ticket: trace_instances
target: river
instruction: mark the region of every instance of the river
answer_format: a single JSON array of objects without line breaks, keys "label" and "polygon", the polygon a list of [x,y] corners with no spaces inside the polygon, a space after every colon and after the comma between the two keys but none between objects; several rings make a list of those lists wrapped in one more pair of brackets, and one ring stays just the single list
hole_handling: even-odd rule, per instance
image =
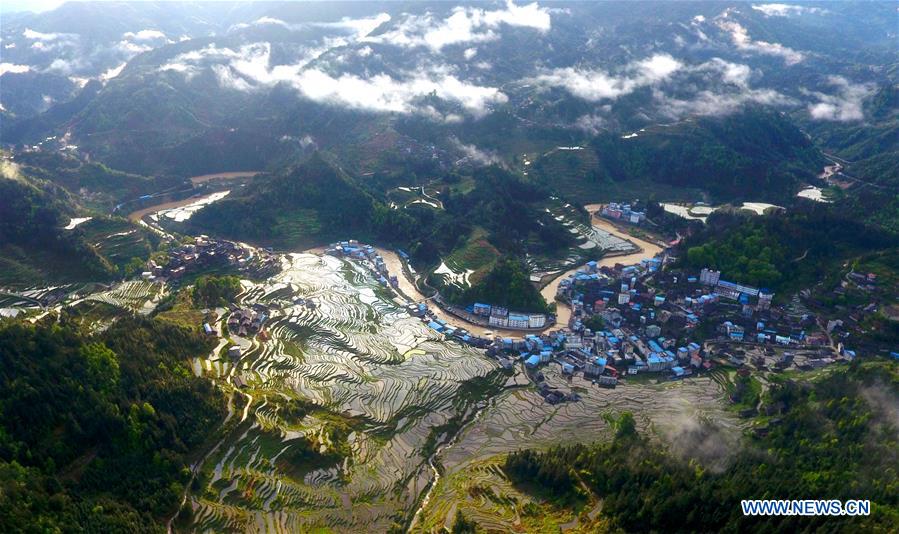
[{"label": "river", "polygon": [[[596,215],[602,205],[592,204],[584,207],[592,214],[591,224],[595,227],[635,244],[640,250],[629,254],[605,257],[598,261],[598,265],[611,267],[618,263],[628,265],[636,264],[645,259],[651,259],[664,250],[657,244],[632,236],[621,230],[609,221]],[[375,248],[384,260],[389,272],[396,274],[400,291],[415,302],[425,302],[429,299],[423,295],[405,273],[402,261],[395,252],[381,248]],[[444,311],[435,304],[428,307],[434,315],[450,324],[459,325],[475,335],[486,336],[490,333],[497,336],[508,337],[521,337],[526,333],[518,330],[493,329],[466,322]],[[554,302],[558,287],[562,280],[581,269],[583,264],[562,273],[541,290],[541,295],[550,303]],[[571,315],[571,308],[566,303],[556,302],[556,314],[557,320],[554,326],[547,328],[544,332],[559,330],[568,326]]]},{"label": "river", "polygon": [[[663,251],[662,247],[654,243],[634,237],[622,231],[609,221],[597,215],[602,204],[585,205],[586,210],[591,213],[591,224],[595,227],[635,244],[640,250],[630,254],[604,257],[597,262],[599,267],[606,266],[611,267],[617,264],[631,265],[636,264],[645,259],[650,259]],[[566,327],[571,317],[571,309],[569,305],[560,301],[554,301],[560,282],[584,267],[580,265],[562,273],[541,290],[542,296],[549,302],[556,302],[556,324],[551,330],[556,330]]]}]

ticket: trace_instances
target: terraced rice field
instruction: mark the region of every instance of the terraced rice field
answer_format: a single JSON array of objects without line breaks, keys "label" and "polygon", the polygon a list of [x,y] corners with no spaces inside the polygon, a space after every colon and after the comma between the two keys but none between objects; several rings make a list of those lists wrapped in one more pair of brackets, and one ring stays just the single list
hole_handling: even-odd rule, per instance
[{"label": "terraced rice field", "polygon": [[107,291],[95,293],[82,300],[87,301],[93,301],[102,302],[120,308],[128,309],[146,315],[153,311],[166,292],[162,285],[139,280],[133,280],[124,282]]},{"label": "terraced rice field", "polygon": [[[545,403],[521,372],[506,380],[506,390],[489,398],[466,385],[497,370],[498,365],[475,350],[446,341],[404,312],[402,299],[377,283],[365,268],[339,258],[306,253],[283,256],[283,272],[263,283],[243,282],[242,305],[261,303],[269,306],[268,340],[230,338],[244,349],[241,358],[232,362],[219,347],[208,358],[195,361],[194,369],[234,392],[229,410],[231,434],[203,465],[202,487],[189,496],[194,531],[306,532],[321,529],[339,532],[384,531],[415,516],[413,532],[440,530],[459,508],[490,531],[553,531],[562,525],[588,531],[597,515],[587,520],[553,512],[511,487],[499,468],[504,454],[516,449],[607,438],[610,430],[602,414],[633,411],[640,426],[671,442],[682,441],[681,432],[699,421],[711,421],[723,435],[737,440],[740,430],[736,416],[723,405],[721,385],[708,377],[656,384],[636,379],[613,390],[600,388],[579,377],[565,378],[554,363],[542,369],[549,383],[561,390],[579,392],[581,401],[556,405]],[[432,491],[427,489],[436,476],[429,458],[434,451],[442,473]],[[424,494],[428,496],[420,514],[415,515]],[[232,386],[237,376],[245,386],[239,389]]]},{"label": "terraced rice field", "polygon": [[[558,366],[551,364],[543,370],[549,383],[564,391],[572,389],[580,393],[580,402],[549,405],[533,389],[519,389],[507,392],[493,399],[485,411],[460,437],[455,445],[445,450],[441,459],[447,474],[437,486],[423,514],[420,531],[424,532],[443,526],[460,506],[467,516],[477,520],[484,529],[493,532],[517,532],[527,525],[545,527],[545,521],[521,516],[525,506],[532,499],[512,490],[502,475],[488,466],[499,464],[503,455],[514,450],[526,448],[544,448],[557,443],[590,442],[609,438],[611,430],[602,415],[608,413],[633,412],[642,430],[654,432],[665,442],[675,444],[693,438],[690,431],[704,422],[716,427],[715,441],[732,444],[738,442],[741,431],[738,419],[723,403],[721,386],[708,376],[657,384],[644,382],[620,385],[615,389],[600,388],[579,377],[574,377],[570,382],[560,374]],[[555,531],[571,518],[559,516],[548,531]],[[699,450],[715,450],[714,443],[695,443]],[[728,458],[708,458],[709,462],[726,462]]]},{"label": "terraced rice field", "polygon": [[[206,467],[211,472],[204,489],[191,496],[195,531],[235,530],[300,532],[322,527],[344,532],[383,531],[410,511],[431,476],[423,452],[434,429],[470,407],[457,395],[461,385],[469,379],[485,376],[499,366],[474,350],[444,340],[403,311],[402,305],[362,267],[334,257],[294,253],[283,258],[283,272],[262,284],[248,286],[242,298],[244,304],[263,303],[272,307],[268,342],[253,341],[237,363],[224,362],[216,356],[197,362],[195,369],[215,377],[240,377],[247,385],[240,394],[248,404],[232,415],[241,423],[232,438],[211,457]],[[289,461],[305,441],[305,437],[320,453],[346,456],[343,460],[298,468]],[[316,303],[314,310],[296,302],[299,297]],[[296,406],[315,405],[296,416]]]}]

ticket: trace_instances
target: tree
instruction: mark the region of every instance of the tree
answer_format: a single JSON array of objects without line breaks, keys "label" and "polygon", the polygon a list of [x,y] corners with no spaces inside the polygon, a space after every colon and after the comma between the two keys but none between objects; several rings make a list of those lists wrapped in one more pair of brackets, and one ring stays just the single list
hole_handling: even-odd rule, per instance
[{"label": "tree", "polygon": [[454,521],[451,531],[452,534],[475,534],[477,531],[477,526],[475,522],[466,518],[461,511],[457,509],[456,515]]},{"label": "tree", "polygon": [[90,382],[100,391],[108,392],[118,386],[119,379],[120,375],[119,364],[116,354],[102,343],[98,342],[94,342],[82,346],[80,350],[80,355],[84,358],[89,375]]}]

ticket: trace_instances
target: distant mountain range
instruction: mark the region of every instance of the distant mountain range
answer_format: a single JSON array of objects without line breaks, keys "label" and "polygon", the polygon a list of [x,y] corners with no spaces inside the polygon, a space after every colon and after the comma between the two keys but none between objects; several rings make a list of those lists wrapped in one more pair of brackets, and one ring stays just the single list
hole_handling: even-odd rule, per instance
[{"label": "distant mountain range", "polygon": [[[184,228],[293,248],[353,235],[409,248],[418,261],[430,264],[485,238],[499,255],[559,255],[574,239],[545,209],[553,196],[579,206],[589,202],[639,198],[790,203],[805,185],[827,186],[817,176],[829,160],[840,161],[853,186],[847,208],[882,227],[896,228],[894,190],[899,185],[895,6],[888,2],[804,3],[800,5],[722,2],[401,3],[397,2],[137,3],[75,3],[48,12],[4,14],[0,69],[1,140],[38,190],[63,190],[62,213],[97,215],[141,196],[190,186],[186,177],[222,171],[266,171],[241,190],[199,212]],[[428,187],[441,203],[395,204],[403,189]],[[131,258],[118,256],[101,269],[121,273]],[[16,195],[32,205],[45,203],[18,185]],[[875,215],[860,208],[863,204],[883,207]],[[145,245],[133,242],[122,249],[141,252]]]},{"label": "distant mountain range", "polygon": [[589,143],[598,133],[625,134],[644,128],[700,117],[711,120],[733,114],[748,106],[765,106],[786,113],[793,122],[820,140],[832,140],[847,128],[864,137],[880,137],[895,150],[895,123],[872,125],[871,103],[895,85],[895,10],[889,2],[803,4],[784,8],[779,4],[667,2],[603,3],[502,4],[386,3],[117,4],[72,3],[47,13],[7,15],[4,20],[2,73],[3,143],[35,144],[55,135],[114,167],[141,173],[165,171],[186,174],[255,168],[302,156],[310,145],[335,152],[350,169],[363,169],[366,160],[349,146],[372,142],[371,149],[396,150],[433,145],[446,152],[448,159],[487,153],[508,160],[520,151],[547,149],[547,142]]}]

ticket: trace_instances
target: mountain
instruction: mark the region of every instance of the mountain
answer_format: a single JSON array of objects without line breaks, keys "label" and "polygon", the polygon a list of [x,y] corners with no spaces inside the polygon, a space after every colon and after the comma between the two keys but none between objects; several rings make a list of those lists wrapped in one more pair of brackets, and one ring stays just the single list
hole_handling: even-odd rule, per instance
[{"label": "mountain", "polygon": [[[889,2],[840,3],[782,9],[739,3],[618,2],[533,4],[363,3],[276,3],[224,4],[219,13],[194,4],[68,4],[53,12],[18,17],[4,26],[5,62],[4,86],[28,86],[27,76],[66,76],[76,84],[57,93],[5,91],[0,96],[7,125],[0,134],[4,142],[34,144],[49,136],[65,136],[83,152],[118,169],[139,173],[197,173],[258,169],[271,162],[291,160],[311,145],[333,152],[349,170],[362,171],[370,156],[361,157],[355,147],[403,151],[412,146],[435,147],[443,164],[465,156],[464,145],[510,161],[524,152],[543,152],[557,145],[587,144],[598,134],[620,135],[685,119],[721,118],[755,105],[785,112],[806,130],[821,129],[820,140],[830,131],[864,122],[872,87],[895,84]],[[67,71],[61,67],[84,55],[90,64]],[[99,9],[107,9],[115,24],[97,24]],[[77,91],[89,79],[102,84],[100,90]],[[55,109],[78,98],[77,108]],[[467,31],[453,37],[453,23]]]},{"label": "mountain", "polygon": [[235,238],[293,247],[302,247],[342,238],[354,232],[363,232],[370,236],[376,213],[386,209],[360,188],[345,174],[319,154],[315,154],[303,163],[283,173],[259,176],[245,189],[205,208],[190,219],[191,226],[208,229]]},{"label": "mountain", "polygon": [[680,188],[693,188],[708,192],[717,200],[754,199],[782,203],[794,196],[801,184],[814,181],[818,171],[827,161],[813,144],[790,120],[779,113],[757,108],[751,108],[723,118],[700,118],[644,128],[624,135],[607,133],[597,136],[589,146],[590,153],[556,150],[534,162],[532,170],[557,189],[580,191],[584,201],[608,199],[603,189],[618,191],[627,188],[627,181],[647,182]]},{"label": "mountain", "polygon": [[[18,286],[83,281],[106,281],[133,268],[135,258],[146,259],[158,244],[159,237],[118,217],[101,215],[84,208],[73,194],[61,184],[66,180],[53,181],[49,178],[69,177],[80,181],[65,186],[77,186],[103,189],[104,173],[80,174],[67,166],[52,167],[53,173],[41,168],[18,164],[4,158],[1,163],[3,174],[0,178],[0,196],[4,201],[0,214],[0,263],[3,267],[0,283]],[[123,185],[124,180],[113,180],[112,192]],[[87,218],[78,216],[95,213]],[[54,165],[60,162],[50,158]]]},{"label": "mountain", "polygon": [[818,128],[812,130],[818,141],[829,151],[837,155],[847,168],[847,173],[863,180],[888,187],[893,190],[899,190],[899,84],[881,86],[864,104],[862,108],[866,121],[837,128],[824,129]]}]

